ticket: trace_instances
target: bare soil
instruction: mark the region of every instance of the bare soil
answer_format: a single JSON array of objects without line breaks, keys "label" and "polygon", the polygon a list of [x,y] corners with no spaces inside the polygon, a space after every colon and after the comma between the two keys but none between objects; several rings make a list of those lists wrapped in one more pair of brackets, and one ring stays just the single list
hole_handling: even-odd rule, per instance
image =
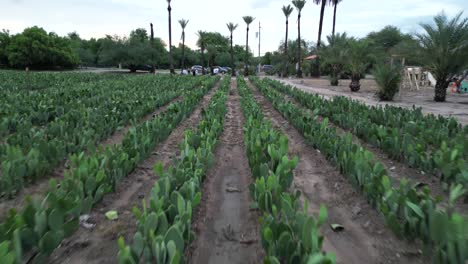
[{"label": "bare soil", "polygon": [[[142,199],[149,199],[150,191],[158,177],[153,169],[154,165],[160,160],[165,168],[168,166],[176,159],[179,152],[179,145],[183,140],[185,130],[195,128],[201,119],[202,109],[207,106],[212,97],[219,87],[219,82],[208,94],[204,96],[200,103],[187,119],[174,129],[166,140],[157,146],[151,156],[145,160],[129,175],[125,179],[118,187],[116,192],[106,195],[101,203],[93,209],[90,215],[90,222],[94,223],[95,227],[91,229],[87,229],[82,227],[70,237],[64,240],[62,244],[52,255],[49,259],[49,263],[117,263],[118,248],[117,239],[122,236],[127,243],[132,240],[133,236],[136,231],[136,220],[131,211],[134,206],[138,206],[141,208]],[[117,220],[113,221],[108,220],[104,214],[110,210],[116,210],[119,216]]]},{"label": "bare soil", "polygon": [[468,125],[468,94],[464,94],[452,93],[448,88],[446,102],[441,103],[433,101],[434,93],[434,88],[430,87],[422,88],[418,91],[412,91],[406,90],[402,91],[400,95],[396,95],[393,102],[384,102],[375,97],[375,93],[379,89],[374,79],[361,79],[361,90],[357,92],[350,92],[349,86],[350,80],[340,80],[339,86],[330,86],[328,79],[306,78],[300,80],[295,78],[285,79],[272,78],[291,85],[305,91],[322,95],[327,98],[335,96],[346,96],[360,101],[369,105],[391,105],[410,109],[414,106],[422,108],[423,113],[431,113],[435,115],[441,115],[447,117],[454,117],[463,125]]},{"label": "bare soil", "polygon": [[[18,192],[14,198],[10,199],[5,199],[7,198],[0,199],[0,219],[3,219],[11,208],[15,208],[18,212],[24,205],[27,197],[42,197],[48,189],[50,179],[54,179],[59,180],[63,178],[65,171],[69,168],[68,159],[66,159],[56,168],[54,170],[49,177],[45,177],[34,183],[28,185]],[[104,148],[115,144],[119,144],[122,142],[125,135],[132,126],[130,123],[125,128],[115,131],[113,135],[98,143],[98,147]],[[181,99],[181,97],[177,97],[165,105],[155,109],[155,111],[141,118],[138,123],[140,124],[153,118],[165,110],[172,103]]]},{"label": "bare soil", "polygon": [[236,80],[233,78],[227,104],[227,111],[223,133],[215,150],[216,161],[214,167],[208,171],[206,179],[204,183],[202,201],[194,217],[193,227],[196,233],[196,239],[189,248],[187,254],[188,263],[261,263],[263,252],[260,242],[260,238],[258,222],[258,212],[249,210],[251,202],[248,187],[252,180],[243,142],[243,124],[244,120],[241,110]]},{"label": "bare soil", "polygon": [[[291,154],[299,156],[299,162],[295,172],[294,187],[302,192],[303,201],[307,200],[309,204],[308,213],[318,214],[321,204],[325,204],[328,212],[328,218],[321,230],[324,240],[323,250],[336,253],[337,263],[428,263],[420,254],[419,247],[415,244],[410,244],[397,238],[390,229],[385,226],[384,220],[376,209],[371,207],[361,193],[357,191],[335,167],[331,165],[319,151],[308,145],[302,135],[284,119],[262,95],[248,82],[264,112],[265,116],[271,120],[275,128],[279,129],[288,137]],[[345,230],[336,232],[331,229],[330,224],[341,224]]]}]

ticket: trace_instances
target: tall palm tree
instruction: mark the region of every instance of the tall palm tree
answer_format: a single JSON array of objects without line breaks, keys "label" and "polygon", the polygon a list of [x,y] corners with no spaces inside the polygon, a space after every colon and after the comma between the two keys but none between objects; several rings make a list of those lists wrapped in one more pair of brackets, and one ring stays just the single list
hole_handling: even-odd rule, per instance
[{"label": "tall palm tree", "polygon": [[283,5],[282,10],[286,18],[286,33],[284,45],[285,63],[285,72],[283,73],[283,77],[287,77],[289,71],[288,67],[289,63],[287,56],[288,52],[288,31],[289,17],[293,11],[294,10],[292,6],[290,5],[286,6],[284,6]]},{"label": "tall palm tree", "polygon": [[182,30],[182,42],[183,40],[182,47],[182,58],[181,67],[183,71],[184,69],[185,65],[185,29],[189,21],[189,20],[182,19],[178,21],[181,26]]},{"label": "tall palm tree", "polygon": [[439,102],[444,102],[446,98],[446,90],[452,78],[468,68],[468,18],[462,18],[463,12],[450,19],[443,13],[434,17],[434,24],[420,24],[425,32],[421,34],[416,35],[420,48],[420,58],[426,67],[434,76],[436,80],[434,101]]},{"label": "tall palm tree", "polygon": [[247,26],[246,33],[246,51],[244,75],[247,76],[248,76],[248,64],[249,48],[248,43],[249,29],[249,25],[256,19],[251,16],[244,16],[243,19]]},{"label": "tall palm tree", "polygon": [[321,5],[320,17],[319,26],[318,38],[317,45],[317,49],[321,48],[320,47],[321,37],[323,24],[323,20],[325,9],[325,5],[331,0],[313,0],[315,4],[320,5]]},{"label": "tall palm tree", "polygon": [[334,7],[333,24],[332,34],[334,37],[335,33],[336,17],[337,5],[344,0],[329,0],[332,2],[330,2]]},{"label": "tall palm tree", "polygon": [[298,78],[302,78],[301,61],[301,45],[300,28],[300,24],[301,12],[306,2],[305,0],[293,0],[292,3],[294,5],[298,12],[298,21],[297,19],[298,27],[298,41],[297,60],[298,65],[297,70],[296,77]]},{"label": "tall palm tree", "polygon": [[206,33],[205,31],[199,30],[197,33],[198,36],[197,45],[198,46],[200,47],[202,60],[202,73],[204,76],[205,72],[205,61],[204,52],[206,48],[206,41],[205,37]]},{"label": "tall palm tree", "polygon": [[233,52],[233,32],[238,26],[238,24],[235,24],[231,22],[226,24],[230,32],[230,48],[231,66],[231,74],[233,77],[236,76],[235,71],[234,61]]},{"label": "tall palm tree", "polygon": [[170,4],[171,2],[171,0],[167,0],[168,6],[167,11],[168,9],[168,15],[169,33],[169,57],[170,69],[170,73],[173,74],[175,73],[174,69],[172,51],[172,39],[171,20],[171,11],[172,9]]}]

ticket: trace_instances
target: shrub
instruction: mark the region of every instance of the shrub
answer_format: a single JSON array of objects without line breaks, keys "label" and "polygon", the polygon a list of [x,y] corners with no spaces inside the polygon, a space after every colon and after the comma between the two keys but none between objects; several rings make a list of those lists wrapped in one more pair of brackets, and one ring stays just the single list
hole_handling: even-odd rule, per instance
[{"label": "shrub", "polygon": [[376,66],[373,74],[377,83],[379,87],[377,94],[380,100],[387,101],[392,101],[394,96],[399,90],[400,85],[402,77],[401,75],[401,71],[399,67],[391,66],[386,64],[382,64]]}]

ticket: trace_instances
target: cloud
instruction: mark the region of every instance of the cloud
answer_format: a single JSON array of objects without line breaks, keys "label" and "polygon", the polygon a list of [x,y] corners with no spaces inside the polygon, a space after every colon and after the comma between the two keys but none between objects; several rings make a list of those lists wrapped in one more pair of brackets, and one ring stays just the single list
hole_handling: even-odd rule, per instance
[{"label": "cloud", "polygon": [[[140,0],[19,0],[2,0],[0,12],[1,21],[0,28],[10,29],[12,33],[21,32],[25,27],[38,25],[62,35],[75,31],[85,38],[102,37],[108,34],[124,35],[136,28],[143,27],[149,29],[149,22],[155,24],[155,35],[168,42],[168,29],[167,2],[162,0],[158,1]],[[275,50],[284,37],[285,19],[280,7],[287,4],[291,1],[271,0],[247,0],[225,1],[199,0],[195,1],[177,0],[171,2],[172,8],[173,41],[176,45],[182,30],[176,20],[183,18],[190,20],[186,32],[188,45],[194,49],[197,38],[195,33],[199,30],[216,31],[228,36],[227,22],[239,23],[239,27],[234,33],[234,44],[245,45],[245,25],[241,16],[250,15],[256,18],[250,34],[253,51],[258,52],[258,43],[254,33],[258,30],[258,22],[262,23],[262,53]],[[343,1],[337,8],[337,30],[361,38],[371,31],[379,30],[387,25],[396,25],[406,32],[419,31],[419,22],[430,22],[433,16],[444,10],[450,17],[463,9],[468,16],[466,0],[448,0],[444,1],[430,0],[396,0],[388,1],[362,0],[358,4],[354,1]],[[301,22],[301,35],[308,41],[317,41],[320,7],[309,0],[303,10]],[[331,33],[333,11],[330,6],[326,6],[322,40]],[[297,14],[295,10],[290,18],[289,37],[294,40],[297,36]]]}]

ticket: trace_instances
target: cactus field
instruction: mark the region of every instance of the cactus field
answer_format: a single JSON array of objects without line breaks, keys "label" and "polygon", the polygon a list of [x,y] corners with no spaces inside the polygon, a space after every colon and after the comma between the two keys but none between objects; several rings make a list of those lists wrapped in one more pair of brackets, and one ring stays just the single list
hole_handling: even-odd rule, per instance
[{"label": "cactus field", "polygon": [[445,263],[462,264],[468,262],[468,127],[460,124],[456,119],[422,113],[421,109],[407,109],[390,106],[368,106],[347,97],[326,98],[268,78],[220,75],[209,76],[63,72],[59,73],[0,71],[0,263],[256,263]]}]

